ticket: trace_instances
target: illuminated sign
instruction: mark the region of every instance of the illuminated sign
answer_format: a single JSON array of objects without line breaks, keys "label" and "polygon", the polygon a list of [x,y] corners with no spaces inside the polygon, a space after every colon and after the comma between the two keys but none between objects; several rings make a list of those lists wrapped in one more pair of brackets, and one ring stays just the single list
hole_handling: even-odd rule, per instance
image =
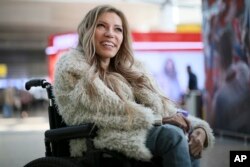
[{"label": "illuminated sign", "polygon": [[5,77],[7,75],[8,69],[6,64],[0,64],[0,77]]}]

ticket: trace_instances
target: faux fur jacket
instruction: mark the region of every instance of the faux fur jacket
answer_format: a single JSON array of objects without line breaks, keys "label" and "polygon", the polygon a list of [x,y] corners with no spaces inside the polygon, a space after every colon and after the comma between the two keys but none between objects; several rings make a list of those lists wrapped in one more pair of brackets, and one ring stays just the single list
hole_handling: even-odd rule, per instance
[{"label": "faux fur jacket", "polygon": [[[135,89],[120,80],[120,85],[123,89],[124,95],[127,99],[127,103],[120,99],[118,95],[107,87],[102,80],[98,77],[92,81],[93,73],[83,54],[75,49],[72,49],[62,56],[61,56],[56,65],[54,85],[54,91],[59,110],[66,124],[71,125],[79,125],[83,123],[95,123],[99,128],[97,137],[94,138],[94,146],[101,149],[105,148],[111,150],[115,150],[128,156],[140,160],[150,160],[152,156],[151,152],[145,145],[147,133],[157,119],[177,113],[177,109],[172,103],[166,104],[161,101],[159,93],[144,88],[140,89]],[[204,128],[207,134],[208,145],[212,144],[214,139],[211,128],[209,126],[206,122],[200,119],[189,116],[193,128],[200,127]],[[70,151],[72,156],[81,156],[84,151],[86,151],[86,144],[83,138],[70,141]],[[96,96],[94,97],[90,96],[87,86],[88,84],[92,84],[96,91]],[[138,62],[134,69],[143,72],[145,71],[142,67]],[[130,120],[124,109],[129,109],[132,114]]]}]

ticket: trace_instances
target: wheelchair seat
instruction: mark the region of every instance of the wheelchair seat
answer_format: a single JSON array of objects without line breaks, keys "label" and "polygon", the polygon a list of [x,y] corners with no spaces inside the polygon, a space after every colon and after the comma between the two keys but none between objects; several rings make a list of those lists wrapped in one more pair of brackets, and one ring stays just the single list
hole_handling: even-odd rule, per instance
[{"label": "wheelchair seat", "polygon": [[[162,166],[160,163],[160,158],[155,157],[149,162],[140,161],[130,158],[129,158],[122,154],[117,152],[104,149],[97,149],[95,148],[92,140],[96,135],[98,128],[92,123],[88,123],[77,126],[67,126],[59,113],[58,108],[55,102],[55,98],[53,94],[53,89],[52,85],[44,79],[34,79],[26,82],[25,87],[27,91],[32,87],[38,86],[46,89],[49,101],[48,112],[50,129],[46,130],[44,134],[45,148],[45,156],[34,160],[26,164],[24,167],[157,167]],[[76,139],[79,138],[85,138],[87,143],[87,150],[82,157],[70,157],[70,150],[69,141],[72,139]]]}]

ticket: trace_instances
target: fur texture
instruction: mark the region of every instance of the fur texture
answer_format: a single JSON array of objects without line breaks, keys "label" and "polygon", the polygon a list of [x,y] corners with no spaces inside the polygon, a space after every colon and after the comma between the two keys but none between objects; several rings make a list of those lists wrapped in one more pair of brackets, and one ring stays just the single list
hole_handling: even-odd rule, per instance
[{"label": "fur texture", "polygon": [[[59,111],[67,125],[77,125],[88,122],[93,122],[99,127],[98,136],[94,138],[94,143],[96,148],[114,150],[139,160],[150,160],[152,155],[148,148],[145,147],[146,138],[148,130],[152,127],[155,120],[160,117],[170,115],[176,113],[177,109],[171,103],[167,104],[163,104],[158,93],[145,89],[133,89],[125,83],[121,81],[120,84],[123,87],[124,97],[127,97],[127,102],[122,101],[115,92],[111,91],[102,81],[99,77],[92,81],[91,82],[92,73],[90,66],[86,61],[82,53],[74,49],[61,56],[56,65],[54,91],[59,109]],[[83,138],[70,141],[71,153],[72,156],[81,156],[86,149],[86,144]],[[202,127],[206,130],[209,146],[213,141],[213,136],[212,131],[206,122],[197,118],[191,118],[194,127]],[[96,90],[97,95],[94,97],[90,96],[87,85],[91,83]],[[139,64],[134,67],[138,71],[144,72],[143,68]],[[130,120],[124,109],[129,109],[132,114]]]}]

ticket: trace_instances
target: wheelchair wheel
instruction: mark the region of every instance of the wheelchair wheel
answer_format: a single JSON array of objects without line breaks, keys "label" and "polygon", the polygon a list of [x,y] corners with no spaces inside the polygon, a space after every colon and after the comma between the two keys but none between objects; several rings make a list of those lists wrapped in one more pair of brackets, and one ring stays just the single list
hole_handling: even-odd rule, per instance
[{"label": "wheelchair wheel", "polygon": [[25,165],[24,167],[79,167],[79,166],[75,164],[72,160],[64,158],[50,157],[41,157],[43,158],[39,158],[32,161]]}]

